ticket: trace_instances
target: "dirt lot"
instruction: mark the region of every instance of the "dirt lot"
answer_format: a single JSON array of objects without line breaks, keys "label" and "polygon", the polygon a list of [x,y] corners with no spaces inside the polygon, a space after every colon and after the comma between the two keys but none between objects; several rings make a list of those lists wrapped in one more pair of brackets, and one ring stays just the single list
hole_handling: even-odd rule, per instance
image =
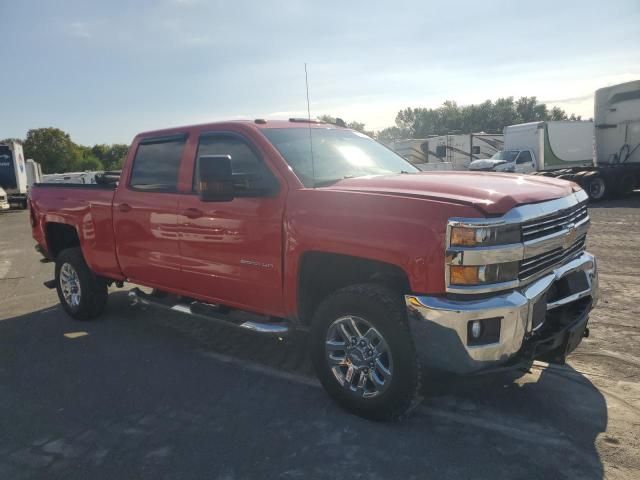
[{"label": "dirt lot", "polygon": [[[113,289],[107,314],[92,323],[75,323],[62,312],[54,293],[41,285],[52,276],[52,264],[42,264],[33,249],[26,212],[0,213],[0,478],[427,478],[640,478],[640,250],[640,194],[629,199],[593,205],[589,250],[598,256],[602,297],[590,320],[591,334],[563,367],[536,364],[529,374],[495,374],[425,385],[425,400],[409,420],[399,424],[372,423],[343,413],[326,396],[311,374],[304,340],[279,342],[172,314],[131,307],[124,291]],[[78,338],[65,338],[64,333],[87,332]]]}]

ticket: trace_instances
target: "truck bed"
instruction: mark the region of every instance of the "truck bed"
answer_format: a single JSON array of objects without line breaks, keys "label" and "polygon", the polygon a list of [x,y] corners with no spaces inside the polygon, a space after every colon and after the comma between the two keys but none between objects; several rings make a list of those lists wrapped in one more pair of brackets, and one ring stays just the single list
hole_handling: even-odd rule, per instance
[{"label": "truck bed", "polygon": [[34,185],[30,193],[31,219],[34,236],[42,248],[50,254],[55,253],[55,245],[46,244],[45,233],[47,229],[71,227],[76,231],[86,262],[92,270],[106,276],[117,279],[122,278],[116,255],[112,217],[112,208],[115,191],[115,184],[39,184]]}]

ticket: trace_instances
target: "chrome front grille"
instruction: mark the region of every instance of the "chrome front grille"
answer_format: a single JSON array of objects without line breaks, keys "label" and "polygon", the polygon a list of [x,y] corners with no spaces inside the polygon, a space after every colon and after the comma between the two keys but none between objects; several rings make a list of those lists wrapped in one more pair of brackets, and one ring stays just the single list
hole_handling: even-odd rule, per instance
[{"label": "chrome front grille", "polygon": [[588,218],[587,203],[583,202],[572,207],[558,212],[528,221],[522,224],[522,236],[524,242],[544,237],[561,231],[587,218]]},{"label": "chrome front grille", "polygon": [[544,253],[526,259],[520,262],[519,276],[518,277],[520,281],[525,281],[539,274],[564,263],[569,260],[579,255],[585,250],[586,236],[583,236],[577,240],[567,249],[560,247],[556,248]]}]

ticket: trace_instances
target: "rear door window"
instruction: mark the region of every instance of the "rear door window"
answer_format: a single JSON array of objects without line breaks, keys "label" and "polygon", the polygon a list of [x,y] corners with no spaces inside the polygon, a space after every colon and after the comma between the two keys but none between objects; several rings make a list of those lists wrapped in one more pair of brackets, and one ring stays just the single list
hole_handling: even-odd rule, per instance
[{"label": "rear door window", "polygon": [[146,140],[139,144],[136,153],[133,164],[130,182],[131,187],[138,190],[161,192],[176,192],[177,188],[180,163],[186,140],[185,134],[168,138]]}]

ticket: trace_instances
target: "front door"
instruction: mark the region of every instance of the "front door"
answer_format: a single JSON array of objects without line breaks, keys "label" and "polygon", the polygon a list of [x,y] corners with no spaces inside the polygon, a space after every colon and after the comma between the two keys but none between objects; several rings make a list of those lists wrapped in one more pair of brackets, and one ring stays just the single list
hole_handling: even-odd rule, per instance
[{"label": "front door", "polygon": [[[193,194],[180,196],[178,222],[180,229],[180,251],[182,259],[182,284],[184,288],[215,303],[222,303],[249,310],[265,311],[274,315],[283,314],[282,279],[282,226],[285,196],[284,182],[279,181],[265,161],[263,154],[246,138],[234,132],[208,132],[200,135],[194,161]],[[226,202],[202,202],[197,191],[198,180],[197,176],[198,158],[207,155],[230,155],[234,182],[234,199]]]},{"label": "front door", "polygon": [[520,173],[529,173],[535,170],[535,167],[531,153],[527,150],[522,150],[519,154],[516,160],[515,172]]},{"label": "front door", "polygon": [[178,240],[178,175],[186,138],[183,134],[175,136],[143,140],[136,147],[135,155],[128,177],[120,180],[125,183],[118,188],[114,201],[113,215],[117,254],[122,272],[132,282],[155,287],[177,288],[176,279],[180,271],[180,260]]}]

